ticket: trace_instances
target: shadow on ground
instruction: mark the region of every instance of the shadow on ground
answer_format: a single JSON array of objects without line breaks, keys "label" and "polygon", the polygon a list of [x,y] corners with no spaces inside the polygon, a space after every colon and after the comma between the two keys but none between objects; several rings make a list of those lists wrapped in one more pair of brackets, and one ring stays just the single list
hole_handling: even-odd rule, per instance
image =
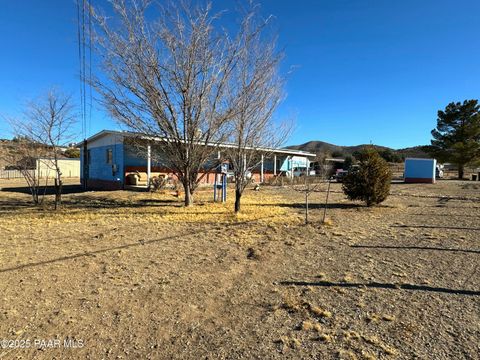
[{"label": "shadow on ground", "polygon": [[435,229],[456,230],[463,230],[480,231],[480,228],[474,227],[468,227],[450,226],[430,225],[391,225],[391,227],[398,228],[412,228],[431,229]]},{"label": "shadow on ground", "polygon": [[[327,209],[347,209],[366,208],[363,204],[347,203],[327,203]],[[275,206],[292,208],[295,209],[305,209],[305,203],[274,203]],[[309,203],[309,210],[320,209],[325,209],[325,203]],[[257,204],[260,206],[273,206],[270,204]]]},{"label": "shadow on ground", "polygon": [[398,246],[378,245],[351,245],[352,248],[378,249],[391,250],[420,250],[441,251],[465,253],[475,253],[480,254],[480,250],[470,249],[466,249],[444,248],[437,247],[407,246]]},{"label": "shadow on ground", "polygon": [[[83,187],[79,184],[74,185],[64,185],[62,188],[62,194],[69,194],[85,192],[84,191]],[[4,187],[0,188],[0,191],[5,192],[11,192],[27,194],[31,194],[30,188],[26,186],[20,187]],[[41,188],[39,192],[43,194],[45,190],[45,195],[51,195],[55,194],[55,186],[47,186],[45,189]]]},{"label": "shadow on ground", "polygon": [[286,286],[308,286],[331,287],[354,288],[373,288],[378,289],[422,291],[451,294],[474,296],[480,296],[480,291],[461,289],[452,289],[440,287],[434,287],[421,285],[407,284],[377,283],[379,282],[361,283],[351,283],[337,282],[321,281],[317,282],[297,281],[280,281],[279,284]]},{"label": "shadow on ground", "polygon": [[[86,194],[65,198],[62,201],[62,210],[110,209],[127,208],[158,207],[167,206],[176,206],[181,207],[183,203],[180,199],[176,198],[168,199],[139,199],[134,201],[130,201],[119,199],[114,199],[107,197],[100,197],[97,195],[90,195]],[[30,208],[31,213],[48,210],[49,202],[47,201],[37,206],[34,205],[31,199],[19,200],[6,199],[0,199],[0,213],[5,212],[10,212],[16,210],[24,210]],[[83,191],[80,185],[73,185],[64,187],[63,195],[82,193]],[[1,191],[7,191],[20,189],[22,193],[30,194],[28,188],[8,188]],[[51,195],[48,191],[45,195]],[[25,211],[21,212],[25,215]]]}]

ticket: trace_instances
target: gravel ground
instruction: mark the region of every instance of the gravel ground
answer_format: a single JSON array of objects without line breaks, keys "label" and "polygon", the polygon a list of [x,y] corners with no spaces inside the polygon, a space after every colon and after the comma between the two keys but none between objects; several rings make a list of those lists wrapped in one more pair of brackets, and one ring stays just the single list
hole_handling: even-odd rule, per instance
[{"label": "gravel ground", "polygon": [[328,225],[321,225],[325,192],[311,195],[310,225],[303,225],[302,194],[287,188],[263,188],[258,192],[250,191],[245,194],[244,214],[237,218],[231,214],[233,194],[226,205],[210,203],[211,192],[205,190],[197,195],[197,205],[191,209],[182,208],[180,200],[169,194],[152,194],[121,191],[66,194],[64,208],[57,213],[30,207],[28,195],[4,190],[0,194],[0,339],[11,340],[12,348],[0,349],[0,358],[183,359],[215,358],[368,359],[479,359],[480,329],[480,182],[442,181],[434,185],[392,184],[392,194],[382,206],[369,209],[345,199],[338,184],[333,184],[327,215]]}]

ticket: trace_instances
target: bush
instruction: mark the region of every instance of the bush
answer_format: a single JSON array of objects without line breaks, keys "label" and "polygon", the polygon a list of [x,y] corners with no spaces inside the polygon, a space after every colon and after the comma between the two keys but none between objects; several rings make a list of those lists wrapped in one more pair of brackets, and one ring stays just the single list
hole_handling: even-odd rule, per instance
[{"label": "bush", "polygon": [[371,206],[383,202],[389,194],[392,175],[387,162],[382,158],[374,148],[369,147],[364,149],[359,155],[359,167],[352,170],[344,177],[342,189],[350,200],[358,200],[365,201],[367,206]]}]

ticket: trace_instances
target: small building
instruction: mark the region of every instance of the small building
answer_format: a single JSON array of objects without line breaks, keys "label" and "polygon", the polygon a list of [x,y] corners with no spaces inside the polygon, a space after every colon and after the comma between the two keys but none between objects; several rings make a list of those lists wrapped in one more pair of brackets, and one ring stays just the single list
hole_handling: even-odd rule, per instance
[{"label": "small building", "polygon": [[[61,158],[56,160],[63,178],[76,178],[80,177],[80,159]],[[56,178],[57,174],[55,168],[55,163],[53,158],[40,158],[36,160],[36,169],[38,173],[39,178]]]},{"label": "small building", "polygon": [[[22,158],[22,164],[12,164],[5,166],[5,169],[0,169],[0,179],[19,179],[25,177],[25,171],[31,175],[28,175],[40,179],[53,179],[57,177],[55,163],[53,158]],[[62,178],[80,178],[80,159],[73,159],[60,157],[57,161],[58,166],[59,166]]]},{"label": "small building", "polygon": [[[81,182],[88,189],[110,190],[117,189],[124,189],[129,183],[132,174],[139,174],[142,181],[142,185],[147,186],[152,176],[175,176],[173,170],[169,167],[166,155],[162,149],[162,139],[148,137],[141,134],[123,131],[104,130],[75,145],[80,148],[80,163]],[[295,169],[302,168],[309,169],[310,159],[314,158],[315,154],[297,150],[287,149],[264,149],[264,152],[256,150],[261,158],[259,165],[252,172],[253,179],[257,182],[263,182],[272,177],[289,173],[292,177]],[[205,172],[198,175],[202,177],[201,183],[208,184],[213,184],[216,176],[214,172],[209,171],[209,164],[205,164]],[[218,148],[215,158],[210,161],[222,161],[222,150],[232,146],[231,144],[221,144]]]},{"label": "small building", "polygon": [[405,158],[404,179],[405,183],[435,183],[436,175],[436,159],[412,158]]}]

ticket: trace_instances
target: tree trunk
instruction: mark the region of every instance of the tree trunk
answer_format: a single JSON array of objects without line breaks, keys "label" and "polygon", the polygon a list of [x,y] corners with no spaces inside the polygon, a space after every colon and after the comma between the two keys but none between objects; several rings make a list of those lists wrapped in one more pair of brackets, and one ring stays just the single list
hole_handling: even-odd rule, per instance
[{"label": "tree trunk", "polygon": [[63,186],[63,182],[60,177],[59,182],[59,199],[58,199],[60,206],[62,203],[62,198]]},{"label": "tree trunk", "polygon": [[57,209],[61,204],[62,186],[62,181],[60,178],[56,178],[55,181],[55,200],[54,209],[57,210]]},{"label": "tree trunk", "polygon": [[55,195],[54,208],[56,211],[58,207],[59,193],[59,183],[58,178],[55,178],[54,186],[55,190]]},{"label": "tree trunk", "polygon": [[31,192],[33,200],[33,202],[35,206],[39,205],[39,197],[37,189],[33,188],[31,188]]},{"label": "tree trunk", "polygon": [[459,165],[458,168],[458,176],[461,181],[464,177],[464,165]]},{"label": "tree trunk", "polygon": [[184,205],[187,207],[193,206],[193,195],[189,181],[187,180],[184,184],[185,197],[184,200]]},{"label": "tree trunk", "polygon": [[239,213],[241,208],[241,200],[242,192],[238,189],[236,189],[235,194],[235,204],[234,209],[235,213]]},{"label": "tree trunk", "polygon": [[305,224],[308,224],[309,222],[309,217],[308,219],[309,211],[309,201],[308,197],[309,195],[308,191],[310,190],[306,190],[305,195]]}]

